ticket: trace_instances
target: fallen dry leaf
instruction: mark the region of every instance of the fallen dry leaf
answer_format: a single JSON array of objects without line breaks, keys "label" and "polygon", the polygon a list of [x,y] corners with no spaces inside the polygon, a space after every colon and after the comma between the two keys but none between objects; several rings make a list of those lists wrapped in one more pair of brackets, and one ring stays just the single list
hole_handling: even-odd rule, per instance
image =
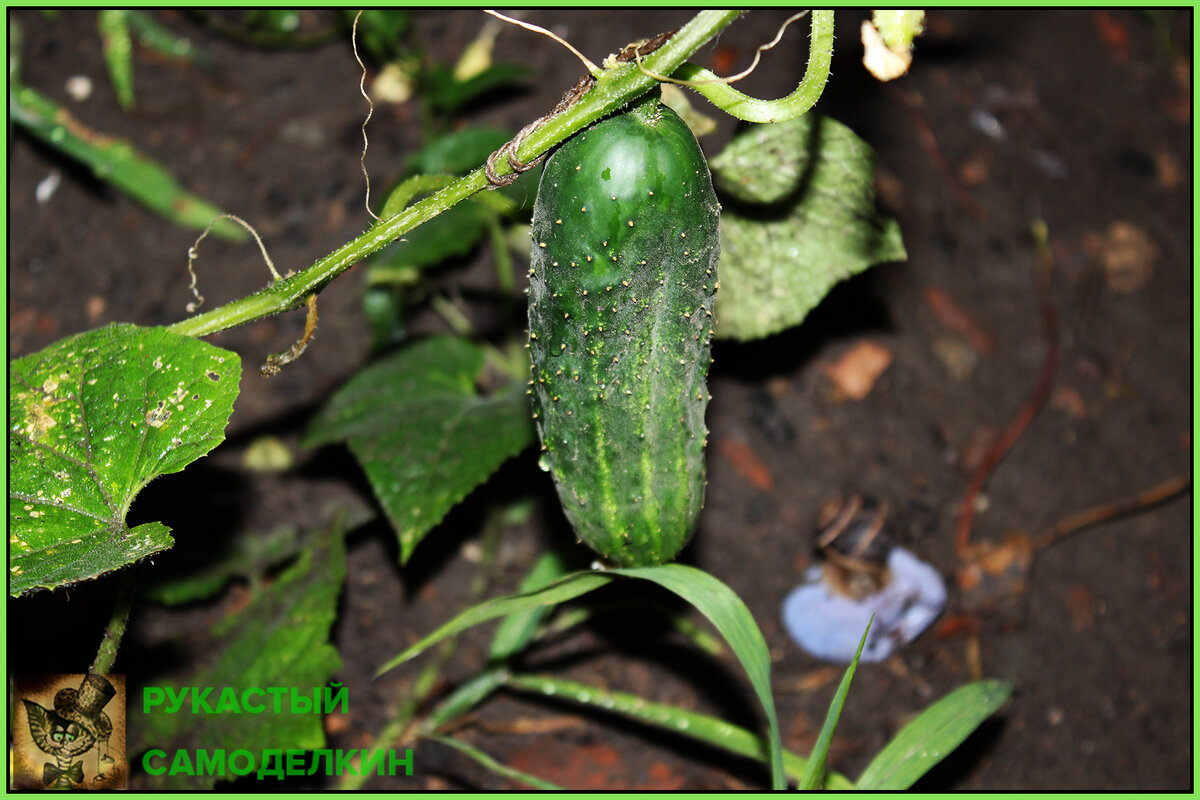
[{"label": "fallen dry leaf", "polygon": [[877,379],[890,365],[893,359],[890,349],[870,341],[864,340],[859,342],[834,362],[825,366],[823,371],[833,383],[839,396],[856,401],[860,401],[870,394]]},{"label": "fallen dry leaf", "polygon": [[931,346],[935,355],[951,375],[958,380],[962,380],[969,376],[978,363],[979,353],[959,338],[948,336],[939,336],[934,339]]},{"label": "fallen dry leaf", "polygon": [[1072,622],[1072,627],[1075,632],[1082,632],[1096,622],[1093,610],[1095,599],[1091,591],[1085,585],[1077,584],[1070,589],[1067,600]]},{"label": "fallen dry leaf", "polygon": [[924,296],[926,303],[940,324],[952,332],[959,335],[981,354],[991,354],[995,348],[994,337],[965,310],[947,292],[931,287],[925,290]]},{"label": "fallen dry leaf", "polygon": [[769,469],[749,445],[739,439],[728,437],[723,437],[718,440],[718,449],[721,455],[733,465],[736,471],[761,491],[770,493],[774,488],[773,478]]},{"label": "fallen dry leaf", "polygon": [[1106,10],[1093,11],[1093,19],[1101,39],[1107,50],[1111,59],[1118,64],[1123,64],[1128,60],[1130,53],[1130,33],[1128,27]]},{"label": "fallen dry leaf", "polygon": [[1130,293],[1143,288],[1153,275],[1154,264],[1160,252],[1158,247],[1144,230],[1128,222],[1119,220],[1112,223],[1103,234],[1093,232],[1085,235],[1084,246],[1098,260],[1103,268],[1107,287],[1118,293]]},{"label": "fallen dry leaf", "polygon": [[1051,408],[1062,411],[1072,417],[1077,418],[1085,418],[1088,413],[1087,405],[1081,394],[1075,388],[1065,385],[1056,387],[1050,400]]}]

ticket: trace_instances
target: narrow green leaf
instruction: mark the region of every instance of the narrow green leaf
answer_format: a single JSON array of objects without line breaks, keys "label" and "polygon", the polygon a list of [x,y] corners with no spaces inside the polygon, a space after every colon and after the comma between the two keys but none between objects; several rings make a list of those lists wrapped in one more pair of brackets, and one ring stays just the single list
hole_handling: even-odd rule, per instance
[{"label": "narrow green leaf", "polygon": [[[741,727],[709,715],[653,702],[632,694],[607,690],[567,680],[537,675],[510,675],[502,682],[505,687],[538,695],[568,700],[640,721],[705,742],[733,753],[768,763],[769,747],[765,739]],[[807,759],[789,750],[783,750],[785,772],[795,780],[803,775],[807,765]]]},{"label": "narrow green leaf", "polygon": [[181,60],[203,66],[212,66],[213,59],[197,47],[188,37],[176,35],[156,21],[152,15],[144,11],[130,10],[126,12],[130,30],[135,34],[138,44],[166,58]]},{"label": "narrow green leaf", "polygon": [[649,580],[675,593],[697,608],[722,634],[742,664],[763,707],[768,723],[768,751],[773,788],[786,788],[781,739],[770,686],[770,660],[765,641],[745,604],[726,586],[714,577],[693,567],[677,564],[661,566],[572,573],[539,591],[490,600],[466,610],[392,659],[377,671],[378,676],[444,639],[485,621],[544,605],[561,603],[599,588],[618,576]]},{"label": "narrow green leaf", "polygon": [[[311,547],[269,587],[241,611],[221,624],[215,662],[180,681],[183,687],[213,688],[205,702],[215,710],[225,694],[232,693],[239,704],[245,696],[254,707],[266,707],[266,713],[193,713],[192,695],[186,697],[182,711],[168,714],[163,708],[140,715],[131,754],[153,746],[169,753],[245,749],[260,755],[267,750],[313,750],[326,746],[321,714],[292,708],[291,701],[280,698],[283,707],[276,712],[274,695],[260,693],[267,687],[293,687],[297,693],[322,706],[326,686],[342,662],[329,638],[345,573],[345,551],[342,528],[335,527],[321,533]],[[211,789],[219,777],[197,769],[194,774],[148,776],[151,789]],[[261,690],[245,695],[246,690]]]},{"label": "narrow green leaf", "polygon": [[475,747],[452,737],[432,735],[425,737],[453,748],[467,755],[495,774],[520,782],[536,789],[550,791],[561,791],[563,788],[553,783],[497,762],[494,758]]},{"label": "narrow green leaf", "polygon": [[855,672],[872,623],[874,619],[873,614],[865,630],[854,658],[845,672],[832,701],[808,762],[807,770],[799,785],[801,789],[810,790],[818,788],[823,784],[823,775],[830,745]]},{"label": "narrow green leaf", "polygon": [[864,770],[854,788],[860,790],[901,790],[910,788],[918,779],[955,749],[986,719],[1003,705],[1011,697],[1012,687],[1003,681],[986,680],[968,684],[956,689],[926,709],[897,733]]},{"label": "narrow green leaf", "polygon": [[770,658],[766,643],[748,608],[732,590],[712,575],[692,567],[676,563],[653,567],[613,569],[609,573],[650,580],[675,593],[698,609],[722,634],[741,663],[763,708],[768,724],[769,761],[774,789],[786,789],[781,740],[770,684]]},{"label": "narrow green leaf", "polygon": [[719,191],[735,200],[725,202],[721,218],[722,255],[720,269],[721,289],[717,299],[718,335],[739,339],[760,338],[800,323],[836,283],[881,262],[903,260],[906,256],[897,222],[879,216],[874,205],[872,149],[846,127],[830,119],[810,113],[788,122],[750,126],[737,135],[727,148],[710,162]]},{"label": "narrow green leaf", "polygon": [[420,723],[420,730],[424,733],[430,733],[435,731],[471,710],[492,694],[503,682],[506,672],[505,667],[492,667],[478,674],[458,687],[438,704]]},{"label": "narrow green leaf", "polygon": [[[30,88],[12,86],[9,92],[10,119],[26,131],[52,148],[90,168],[99,180],[106,181],[156,213],[180,225],[199,230],[205,229],[214,219],[223,213],[221,209],[185,190],[165,168],[137,151],[129,142],[92,131],[75,119],[63,108]],[[212,227],[215,234],[232,241],[244,241],[249,236],[241,227],[226,219],[221,219]]]},{"label": "narrow green leaf", "polygon": [[492,599],[467,609],[390,660],[376,672],[377,676],[418,655],[432,645],[474,626],[493,619],[545,605],[552,605],[564,602],[592,591],[611,582],[614,576],[603,572],[577,572],[568,575],[545,588],[534,592]]},{"label": "narrow green leaf", "polygon": [[12,595],[87,579],[142,559],[173,544],[167,527],[156,521],[128,529],[124,520],[136,494],[154,477],[179,471],[221,443],[238,389],[241,362],[237,355],[189,337],[154,328],[114,325],[63,339],[38,353],[9,362],[9,588]]},{"label": "narrow green leaf", "polygon": [[[553,606],[541,605],[508,616],[499,625],[492,641],[489,656],[493,662],[503,661],[523,651],[532,640],[541,624],[554,610]],[[566,571],[561,555],[554,551],[547,551],[541,555],[519,587],[518,592],[524,594],[542,589],[565,575]]]},{"label": "narrow green leaf", "polygon": [[309,446],[345,439],[361,464],[399,539],[402,561],[407,561],[421,539],[442,520],[446,513],[506,461],[533,441],[533,431],[523,386],[511,385],[488,396],[479,395],[474,386],[484,364],[480,347],[454,337],[434,337],[412,345],[362,371],[338,392],[311,424],[304,443]]},{"label": "narrow green leaf", "polygon": [[98,24],[102,39],[104,56],[108,73],[119,103],[124,109],[129,110],[134,107],[132,44],[127,10],[99,10],[98,15]]}]

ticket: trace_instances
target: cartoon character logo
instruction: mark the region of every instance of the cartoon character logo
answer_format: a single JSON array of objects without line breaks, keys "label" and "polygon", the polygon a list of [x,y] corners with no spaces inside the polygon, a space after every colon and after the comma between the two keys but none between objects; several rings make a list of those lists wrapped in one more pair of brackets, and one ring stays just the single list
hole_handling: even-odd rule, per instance
[{"label": "cartoon character logo", "polygon": [[[84,780],[82,756],[100,744],[106,752],[99,760],[102,765],[111,766],[115,761],[107,752],[107,746],[113,731],[112,721],[102,710],[116,694],[116,688],[102,675],[87,674],[79,688],[61,688],[55,695],[52,708],[46,708],[28,699],[22,698],[33,743],[42,751],[54,757],[54,761],[43,763],[41,780],[45,787],[55,789],[76,789]],[[100,777],[104,775],[103,770],[98,770]]]}]

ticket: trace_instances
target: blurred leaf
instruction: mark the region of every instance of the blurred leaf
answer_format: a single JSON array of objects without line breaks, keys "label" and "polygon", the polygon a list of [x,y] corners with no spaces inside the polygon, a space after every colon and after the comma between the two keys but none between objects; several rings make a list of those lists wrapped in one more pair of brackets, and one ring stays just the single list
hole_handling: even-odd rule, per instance
[{"label": "blurred leaf", "polygon": [[853,677],[874,618],[873,614],[863,634],[855,656],[846,670],[831,702],[808,763],[806,771],[799,784],[800,790],[810,790],[819,788],[824,782],[824,774],[829,748],[845,702]]},{"label": "blurred leaf", "polygon": [[191,569],[186,574],[173,577],[156,570],[148,576],[150,584],[144,593],[146,599],[166,605],[177,605],[207,598],[221,591],[230,581],[239,578],[255,583],[263,573],[272,567],[294,557],[307,542],[302,540],[294,526],[285,526],[266,533],[240,535],[233,538],[227,551],[215,560],[198,569]]},{"label": "blurred leaf", "polygon": [[[372,273],[381,268],[390,271],[401,269],[421,269],[439,264],[451,258],[465,256],[475,248],[487,232],[488,209],[475,202],[464,202],[456,205],[423,223],[409,232],[399,241],[388,247],[370,260],[370,269]],[[368,276],[368,281],[379,283],[377,277]]]},{"label": "blurred leaf", "polygon": [[864,770],[854,788],[858,790],[907,790],[922,776],[959,746],[972,732],[1009,699],[1013,688],[1006,682],[985,680],[959,687],[926,709],[897,733]]},{"label": "blurred leaf", "polygon": [[10,86],[19,83],[20,78],[21,54],[23,39],[21,28],[14,16],[9,15],[8,26],[8,77]]},{"label": "blurred leaf", "polygon": [[155,477],[179,471],[221,443],[238,389],[241,362],[237,355],[195,339],[158,328],[114,325],[63,339],[37,353],[9,362],[9,590],[14,596],[35,588],[51,588],[90,578],[134,562],[172,545],[169,529],[158,521],[128,529],[124,520],[136,494]]},{"label": "blurred leaf", "polygon": [[130,29],[135,35],[138,44],[166,58],[180,60],[203,66],[211,66],[215,63],[209,55],[197,47],[188,37],[175,34],[160,24],[149,13],[139,10],[130,10],[126,12]]},{"label": "blurred leaf", "polygon": [[[223,213],[221,209],[184,190],[162,166],[141,154],[128,142],[92,131],[73,118],[67,111],[29,87],[13,87],[9,91],[11,119],[36,138],[58,151],[87,165],[99,180],[108,182],[157,213],[179,224],[199,230],[206,228],[213,219]],[[212,227],[215,234],[234,241],[243,241],[249,236],[241,227],[226,219],[221,219]]]},{"label": "blurred leaf", "polygon": [[[214,687],[208,704],[215,708],[226,688],[240,697],[248,688],[289,687],[312,700],[314,691],[323,699],[324,688],[343,662],[328,638],[337,614],[337,604],[345,574],[345,551],[342,528],[333,527],[321,533],[290,567],[246,607],[222,623],[215,662],[180,681],[183,687]],[[260,755],[267,750],[314,750],[325,746],[322,714],[291,710],[288,700],[283,702],[282,713],[272,713],[274,697],[257,695],[253,701],[267,707],[268,713],[228,713],[194,714],[191,703],[185,701],[182,712],[151,711],[140,715],[132,753],[154,747],[168,752],[224,749],[228,753],[241,748]],[[154,789],[186,790],[211,789],[219,778],[196,770],[197,774],[147,776],[147,783]]]},{"label": "blurred leaf", "polygon": [[499,763],[489,755],[466,743],[452,737],[431,735],[426,737],[462,752],[493,773],[524,784],[538,790],[561,791],[562,787],[555,784]]},{"label": "blurred leaf", "polygon": [[474,387],[484,365],[481,348],[457,337],[436,337],[415,344],[364,369],[335,394],[311,425],[304,442],[309,446],[345,439],[362,466],[400,541],[401,561],[406,562],[418,543],[453,507],[508,459],[533,441],[533,429],[523,385],[511,385],[488,396],[480,396]]},{"label": "blurred leaf", "polygon": [[721,218],[720,290],[717,301],[718,335],[738,339],[760,338],[799,324],[835,284],[878,263],[907,258],[897,222],[878,216],[874,206],[874,152],[849,129],[833,120],[810,113],[788,122],[750,126],[737,135],[727,148],[710,162],[719,190],[741,202],[725,202]]},{"label": "blurred leaf", "polygon": [[[768,745],[765,739],[741,727],[706,714],[653,702],[633,694],[608,690],[554,677],[520,674],[507,676],[503,682],[504,687],[558,700],[567,700],[650,724],[683,736],[691,737],[728,751],[766,763],[768,759]],[[783,750],[784,769],[790,777],[799,780],[807,767],[807,758],[788,750]]]},{"label": "blurred leaf", "polygon": [[281,8],[258,8],[245,11],[244,18],[246,26],[251,29],[278,34],[289,35],[297,32],[301,29],[302,22],[299,12],[293,9]]},{"label": "blurred leaf", "polygon": [[133,83],[132,42],[130,34],[127,10],[99,10],[98,15],[98,24],[101,35],[106,66],[119,103],[126,110],[132,109],[135,105]]},{"label": "blurred leaf", "polygon": [[510,134],[501,129],[489,126],[470,126],[446,134],[431,142],[405,161],[410,172],[426,175],[439,174],[462,175],[479,166],[491,154],[511,138]]},{"label": "blurred leaf", "polygon": [[527,67],[508,64],[495,64],[465,81],[460,82],[454,78],[452,70],[442,65],[435,65],[426,72],[425,93],[431,105],[436,112],[446,115],[453,115],[474,100],[495,92],[503,87],[514,85],[532,71]]},{"label": "blurred leaf", "polygon": [[[411,25],[411,15],[407,11],[395,9],[365,9],[359,19],[358,32],[360,48],[378,64],[386,64],[405,52],[403,37]],[[342,11],[348,24],[352,24],[358,11],[349,9]]]}]

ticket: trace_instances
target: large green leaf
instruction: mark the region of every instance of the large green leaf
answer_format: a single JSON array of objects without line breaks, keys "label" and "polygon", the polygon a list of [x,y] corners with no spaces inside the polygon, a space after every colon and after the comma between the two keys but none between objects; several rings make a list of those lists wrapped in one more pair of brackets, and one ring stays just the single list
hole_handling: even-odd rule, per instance
[{"label": "large green leaf", "polygon": [[717,335],[741,340],[763,337],[800,323],[836,283],[877,263],[907,258],[897,222],[879,216],[874,206],[873,176],[874,160],[872,149],[841,123],[811,113],[787,122],[749,126],[738,134],[727,148],[710,162],[720,192],[735,199],[725,203],[721,217],[722,249],[717,313]]},{"label": "large green leaf", "polygon": [[[323,707],[324,688],[343,662],[328,637],[337,615],[337,603],[345,573],[345,550],[342,527],[333,527],[319,534],[309,549],[266,590],[257,595],[248,606],[219,625],[220,651],[211,665],[187,677],[181,685],[194,691],[213,687],[206,704],[216,709],[224,694],[232,692],[240,702],[246,691],[285,687],[311,699],[316,691]],[[169,702],[139,715],[138,739],[130,752],[139,752],[151,747],[165,751],[168,766],[178,752],[249,750],[257,757],[269,750],[313,750],[326,746],[321,714],[291,705],[290,696],[276,712],[273,695],[255,691],[248,702],[268,710],[264,713],[195,713],[191,695],[186,697],[182,709],[169,713]],[[152,788],[178,790],[211,789],[218,778],[210,774],[171,774],[167,772],[149,778]]]},{"label": "large green leaf", "polygon": [[742,664],[763,707],[768,723],[768,752],[774,789],[784,789],[786,784],[782,747],[770,684],[770,657],[762,634],[745,604],[726,586],[716,578],[696,568],[677,563],[660,566],[571,573],[541,590],[489,600],[464,611],[405,650],[382,667],[377,674],[381,674],[416,656],[432,645],[474,626],[495,618],[569,600],[604,586],[617,577],[637,578],[651,581],[675,593],[698,609],[720,631]]},{"label": "large green leaf", "polygon": [[929,770],[953,751],[986,719],[1004,704],[1011,695],[1012,689],[1008,683],[986,679],[959,687],[926,709],[901,729],[889,743],[878,753],[859,778],[854,788],[858,790],[906,790]]},{"label": "large green leaf", "polygon": [[304,443],[310,446],[344,439],[362,466],[399,538],[402,562],[407,560],[421,539],[442,520],[445,514],[508,459],[533,441],[533,427],[523,386],[510,385],[491,395],[480,395],[474,387],[484,365],[480,347],[455,337],[436,337],[412,345],[362,371],[333,397],[310,427]]},{"label": "large green leaf", "polygon": [[124,519],[136,494],[156,476],[180,471],[220,443],[238,391],[240,360],[237,355],[192,338],[157,328],[114,325],[61,340],[37,353],[9,363],[9,560],[10,594],[17,595],[35,588],[48,588],[95,577],[172,546],[168,528],[158,521],[128,528]]}]

